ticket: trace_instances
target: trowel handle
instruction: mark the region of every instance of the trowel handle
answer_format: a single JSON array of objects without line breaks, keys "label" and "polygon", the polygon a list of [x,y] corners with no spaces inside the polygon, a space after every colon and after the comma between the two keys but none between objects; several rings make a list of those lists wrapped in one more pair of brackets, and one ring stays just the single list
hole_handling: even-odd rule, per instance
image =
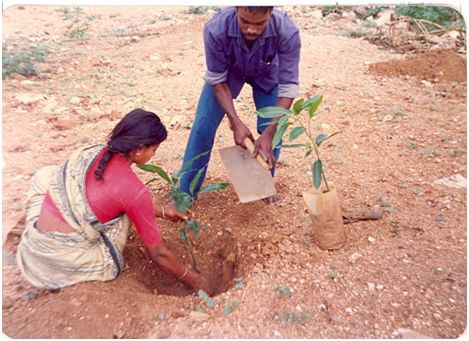
[{"label": "trowel handle", "polygon": [[[257,154],[256,159],[261,165],[264,169],[269,170],[270,168],[268,164],[265,160],[261,155],[259,152],[258,155]],[[253,154],[255,146],[254,145],[252,141],[248,138],[244,141],[248,150]]]}]

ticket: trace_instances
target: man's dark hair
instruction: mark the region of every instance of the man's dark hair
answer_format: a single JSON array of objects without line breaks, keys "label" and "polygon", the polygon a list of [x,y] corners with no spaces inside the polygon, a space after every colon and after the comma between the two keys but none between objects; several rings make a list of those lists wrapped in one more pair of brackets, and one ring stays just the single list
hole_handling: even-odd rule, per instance
[{"label": "man's dark hair", "polygon": [[102,180],[104,171],[108,163],[115,154],[121,154],[127,157],[131,151],[143,147],[149,147],[160,144],[167,138],[167,131],[164,125],[156,114],[142,109],[134,109],[122,118],[122,119],[114,128],[108,138],[107,150],[100,162],[95,172],[95,176],[97,180]]},{"label": "man's dark hair", "polygon": [[272,11],[274,7],[275,6],[237,6],[237,8],[243,8],[247,10],[249,12],[253,14],[260,13],[267,13]]}]

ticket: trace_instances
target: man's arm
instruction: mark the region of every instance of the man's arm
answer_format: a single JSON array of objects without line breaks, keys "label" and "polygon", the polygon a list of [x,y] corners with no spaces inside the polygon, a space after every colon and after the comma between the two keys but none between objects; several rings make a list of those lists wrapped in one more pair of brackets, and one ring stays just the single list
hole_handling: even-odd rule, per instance
[{"label": "man's arm", "polygon": [[[293,102],[294,98],[298,96],[299,90],[299,64],[301,44],[298,30],[296,30],[293,34],[280,45],[278,50],[279,58],[279,74],[278,97],[276,104],[276,106],[282,107],[289,110]],[[272,148],[272,141],[276,131],[277,125],[275,124],[271,124],[263,132],[256,142],[256,146],[254,152],[254,157],[259,153],[265,158],[271,168],[275,165],[275,159]]]},{"label": "man's arm", "polygon": [[254,139],[252,134],[248,127],[243,123],[237,114],[234,106],[231,92],[226,81],[219,84],[213,85],[215,96],[218,102],[226,114],[229,120],[230,128],[233,132],[235,144],[240,146],[246,149],[245,140],[247,138],[254,142]]}]

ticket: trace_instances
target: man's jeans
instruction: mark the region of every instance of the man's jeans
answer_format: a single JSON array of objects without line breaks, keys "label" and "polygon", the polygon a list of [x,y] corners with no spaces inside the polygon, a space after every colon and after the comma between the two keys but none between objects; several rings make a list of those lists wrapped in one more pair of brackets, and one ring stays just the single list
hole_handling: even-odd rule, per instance
[{"label": "man's jeans", "polygon": [[[213,88],[210,84],[205,83],[200,96],[194,121],[185,152],[183,165],[199,154],[209,151],[209,153],[193,161],[188,168],[181,176],[179,185],[180,189],[189,194],[195,198],[204,180],[208,165],[217,130],[225,114],[215,97]],[[276,86],[270,93],[266,92],[254,84],[252,86],[255,105],[257,109],[269,106],[275,106],[277,101],[278,86]],[[263,125],[272,120],[257,116],[257,130],[260,135],[269,125]],[[193,193],[190,193],[190,184],[200,168],[204,168]],[[280,152],[281,141],[278,146],[274,149],[274,156],[277,163]],[[270,171],[274,176],[275,167]]]}]

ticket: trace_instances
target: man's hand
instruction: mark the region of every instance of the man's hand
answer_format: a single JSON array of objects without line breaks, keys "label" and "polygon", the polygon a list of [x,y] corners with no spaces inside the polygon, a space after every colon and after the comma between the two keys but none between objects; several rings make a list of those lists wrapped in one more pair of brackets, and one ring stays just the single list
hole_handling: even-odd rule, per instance
[{"label": "man's hand", "polygon": [[247,147],[244,142],[246,138],[249,138],[254,144],[254,139],[252,134],[248,127],[241,121],[237,120],[233,123],[230,122],[230,128],[232,129],[234,137],[235,144],[245,149],[247,149]]},{"label": "man's hand", "polygon": [[275,165],[275,157],[273,153],[272,145],[272,141],[273,137],[268,132],[264,132],[257,140],[255,143],[255,147],[253,152],[253,156],[254,158],[258,156],[257,155],[261,154],[259,155],[264,158],[268,164],[270,169],[272,169]]}]

